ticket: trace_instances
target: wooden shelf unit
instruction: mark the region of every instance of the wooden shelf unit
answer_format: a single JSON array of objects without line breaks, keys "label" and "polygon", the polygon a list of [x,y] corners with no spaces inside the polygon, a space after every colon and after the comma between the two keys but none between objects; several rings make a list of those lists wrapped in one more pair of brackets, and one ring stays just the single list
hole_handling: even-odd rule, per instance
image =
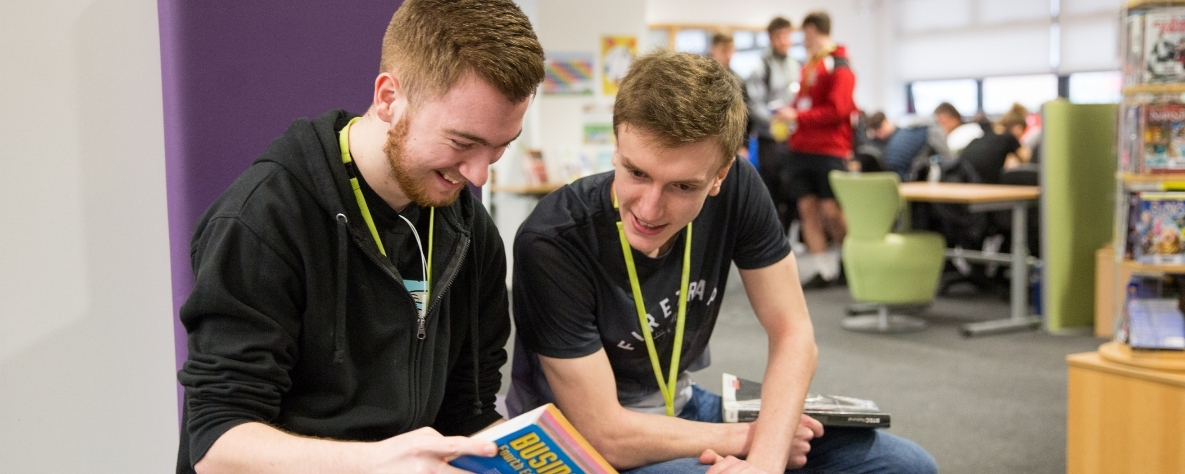
[{"label": "wooden shelf unit", "polygon": [[1100,355],[1105,351],[1122,349],[1100,347],[1100,352],[1067,355],[1068,373],[1067,443],[1067,474],[1180,474],[1185,470],[1185,372],[1155,370],[1112,361]]}]

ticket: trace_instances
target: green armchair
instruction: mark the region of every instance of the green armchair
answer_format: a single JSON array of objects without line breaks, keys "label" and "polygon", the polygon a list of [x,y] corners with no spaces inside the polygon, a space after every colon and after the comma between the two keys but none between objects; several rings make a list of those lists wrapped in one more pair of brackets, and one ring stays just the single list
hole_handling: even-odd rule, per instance
[{"label": "green armchair", "polygon": [[842,324],[845,329],[864,332],[900,332],[921,330],[927,326],[924,320],[907,316],[889,314],[890,308],[923,305],[933,301],[944,263],[945,240],[941,234],[925,231],[891,232],[903,205],[898,190],[899,179],[894,172],[854,173],[832,170],[828,178],[848,224],[848,232],[843,242],[842,261],[851,296],[858,303],[873,305],[877,314],[846,317]]}]

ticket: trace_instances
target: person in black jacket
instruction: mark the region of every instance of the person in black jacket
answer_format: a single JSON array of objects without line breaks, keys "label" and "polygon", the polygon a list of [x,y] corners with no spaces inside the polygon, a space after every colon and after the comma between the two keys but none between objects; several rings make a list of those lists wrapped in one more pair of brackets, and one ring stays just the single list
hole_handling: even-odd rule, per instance
[{"label": "person in black jacket", "polygon": [[510,1],[407,0],[395,14],[383,40],[382,58],[370,108],[361,118],[337,109],[311,120],[297,120],[211,206],[197,224],[190,247],[196,285],[180,312],[188,334],[189,358],[178,375],[186,394],[177,472],[456,472],[445,461],[461,454],[494,455],[495,444],[463,438],[501,420],[493,408],[510,329],[504,246],[490,217],[466,187],[485,183],[489,167],[518,135],[529,100],[543,77],[543,52],[526,16]]}]

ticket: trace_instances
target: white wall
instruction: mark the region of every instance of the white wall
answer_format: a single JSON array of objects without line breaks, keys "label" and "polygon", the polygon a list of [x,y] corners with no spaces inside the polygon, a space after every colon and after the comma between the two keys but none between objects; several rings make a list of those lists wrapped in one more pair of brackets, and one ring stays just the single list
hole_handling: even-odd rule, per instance
[{"label": "white wall", "polygon": [[169,473],[175,464],[177,417],[165,187],[157,0],[41,0],[0,2],[0,143],[0,202],[0,346],[0,471],[16,473]]},{"label": "white wall", "polygon": [[[604,0],[596,2],[576,2],[569,0],[516,0],[531,20],[545,53],[583,52],[592,54],[598,62],[595,67],[599,68],[601,37],[608,35],[631,35],[638,38],[641,53],[647,29],[644,2],[639,0]],[[576,154],[583,141],[584,106],[592,102],[612,104],[612,96],[601,95],[599,70],[594,76],[596,93],[590,96],[538,95],[527,116],[520,142],[512,145],[502,160],[494,166],[499,184],[520,184],[524,182],[520,150],[529,146],[543,149],[550,180],[558,182],[568,181],[563,165],[567,159]],[[509,252],[518,227],[533,208],[536,199],[532,197],[500,194],[491,197],[496,209],[495,219]]]}]

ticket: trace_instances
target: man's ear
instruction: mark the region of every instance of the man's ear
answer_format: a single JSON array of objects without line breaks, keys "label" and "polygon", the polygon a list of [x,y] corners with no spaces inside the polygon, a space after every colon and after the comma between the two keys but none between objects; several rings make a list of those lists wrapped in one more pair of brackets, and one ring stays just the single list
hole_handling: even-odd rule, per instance
[{"label": "man's ear", "polygon": [[716,196],[720,191],[721,186],[728,174],[736,159],[735,155],[721,168],[713,181],[711,188],[709,192],[709,196]]},{"label": "man's ear", "polygon": [[406,94],[398,77],[394,72],[383,72],[375,79],[373,102],[372,106],[375,110],[377,117],[388,123],[394,123],[407,107],[408,102]]}]

